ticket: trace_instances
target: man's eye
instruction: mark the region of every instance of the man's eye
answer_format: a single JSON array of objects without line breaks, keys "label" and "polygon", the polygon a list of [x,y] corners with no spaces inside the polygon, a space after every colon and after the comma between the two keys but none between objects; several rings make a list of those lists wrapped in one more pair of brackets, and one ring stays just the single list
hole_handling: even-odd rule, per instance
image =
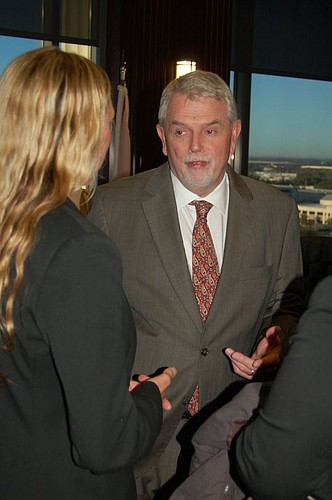
[{"label": "man's eye", "polygon": [[185,133],[185,131],[183,130],[176,130],[175,133],[175,135],[180,136],[184,135]]},{"label": "man's eye", "polygon": [[216,133],[216,130],[212,129],[207,129],[206,132],[207,135],[211,135]]}]

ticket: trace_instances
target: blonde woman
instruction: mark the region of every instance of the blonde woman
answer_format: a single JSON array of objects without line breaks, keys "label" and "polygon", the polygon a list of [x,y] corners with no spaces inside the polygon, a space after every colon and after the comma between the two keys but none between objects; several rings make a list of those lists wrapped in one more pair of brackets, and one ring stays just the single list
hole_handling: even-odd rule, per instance
[{"label": "blonde woman", "polygon": [[1,376],[0,399],[0,498],[14,500],[135,499],[136,495],[132,464],[152,446],[162,424],[162,410],[171,408],[164,391],[177,371],[169,367],[160,375],[140,383],[129,381],[136,347],[136,334],[132,317],[122,287],[122,270],[118,251],[109,239],[82,216],[78,208],[81,186],[90,184],[102,163],[110,141],[110,128],[114,115],[108,77],[99,67],[82,57],[48,48],[29,52],[19,57],[8,66],[0,80],[0,280],[1,312],[0,363]]}]

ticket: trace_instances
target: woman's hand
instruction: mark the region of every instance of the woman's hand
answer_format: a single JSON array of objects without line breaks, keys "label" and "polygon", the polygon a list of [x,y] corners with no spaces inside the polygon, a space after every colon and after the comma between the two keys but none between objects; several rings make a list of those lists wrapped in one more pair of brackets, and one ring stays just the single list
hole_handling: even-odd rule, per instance
[{"label": "woman's hand", "polygon": [[159,374],[154,376],[150,376],[143,374],[138,375],[137,380],[132,379],[130,380],[129,391],[133,390],[142,383],[148,382],[152,382],[156,384],[160,392],[162,401],[162,406],[164,410],[169,410],[173,407],[170,402],[166,397],[166,390],[171,383],[172,379],[176,376],[177,372],[176,367],[167,367]]}]

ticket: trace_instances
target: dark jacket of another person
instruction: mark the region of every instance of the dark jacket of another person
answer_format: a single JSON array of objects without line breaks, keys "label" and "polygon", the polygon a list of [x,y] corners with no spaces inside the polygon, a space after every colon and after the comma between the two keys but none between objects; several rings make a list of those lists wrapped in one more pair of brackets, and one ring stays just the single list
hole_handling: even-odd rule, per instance
[{"label": "dark jacket of another person", "polygon": [[83,217],[69,199],[65,204],[43,217],[40,224],[37,244],[27,263],[23,288],[19,296],[15,315],[16,327],[16,348],[11,354],[0,349],[0,368],[11,381],[0,387],[0,423],[1,435],[0,458],[0,498],[4,500],[126,500],[137,499],[132,465],[151,447],[161,427],[162,421],[161,399],[157,385],[147,382],[130,394],[128,389],[136,346],[136,336],[133,320],[122,286],[122,268],[119,254],[113,243],[98,229]]},{"label": "dark jacket of another person", "polygon": [[280,368],[266,403],[253,423],[240,433],[236,443],[237,470],[244,484],[255,500],[301,500],[309,496],[322,500],[330,500],[332,496],[332,361],[332,275],[319,282],[309,301],[309,307],[300,320],[297,333],[293,337],[291,347]]}]

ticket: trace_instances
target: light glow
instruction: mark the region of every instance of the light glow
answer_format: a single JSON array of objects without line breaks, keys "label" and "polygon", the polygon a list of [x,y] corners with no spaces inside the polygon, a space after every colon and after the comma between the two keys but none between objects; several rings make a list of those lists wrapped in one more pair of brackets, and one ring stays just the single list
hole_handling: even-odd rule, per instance
[{"label": "light glow", "polygon": [[196,70],[196,62],[194,61],[177,61],[176,64],[176,78],[177,78],[184,75],[188,73]]}]

